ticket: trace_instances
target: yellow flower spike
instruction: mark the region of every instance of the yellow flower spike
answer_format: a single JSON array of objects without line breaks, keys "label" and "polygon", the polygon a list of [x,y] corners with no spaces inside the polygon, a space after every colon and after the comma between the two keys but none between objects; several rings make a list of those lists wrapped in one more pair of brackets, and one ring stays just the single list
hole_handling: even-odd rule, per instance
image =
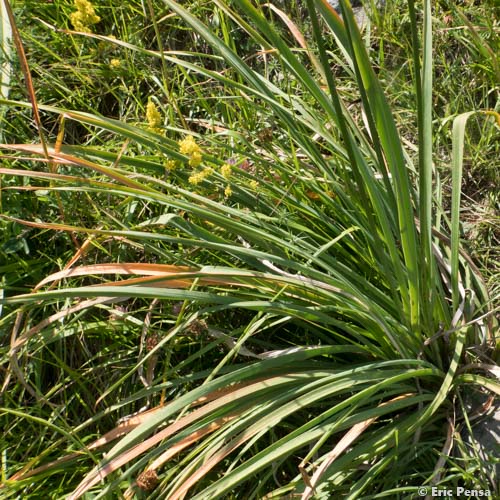
[{"label": "yellow flower spike", "polygon": [[230,197],[232,194],[232,190],[230,186],[231,185],[227,185],[225,188],[224,193],[225,197]]},{"label": "yellow flower spike", "polygon": [[202,161],[202,151],[200,147],[196,142],[193,136],[189,135],[183,139],[178,142],[180,153],[185,155],[189,157],[189,165],[194,168],[200,165]]},{"label": "yellow flower spike", "polygon": [[90,26],[99,22],[100,18],[95,12],[94,6],[92,4],[89,0],[75,0],[74,3],[77,10],[70,15],[70,20],[75,30],[83,32],[91,32]]},{"label": "yellow flower spike", "polygon": [[178,142],[178,143],[180,149],[180,153],[185,155],[190,156],[194,153],[198,152],[199,153],[201,152],[201,148],[199,146],[195,141],[194,137],[192,135],[188,135],[183,139]]},{"label": "yellow flower spike", "polygon": [[156,130],[160,129],[162,119],[161,115],[156,106],[154,102],[151,99],[146,106],[146,119],[148,123],[149,128],[156,131]]},{"label": "yellow flower spike", "polygon": [[197,172],[193,174],[188,178],[188,182],[193,185],[196,185],[200,183],[204,180],[205,176],[204,177],[203,172]]},{"label": "yellow flower spike", "polygon": [[177,162],[175,160],[169,159],[171,160],[167,160],[164,165],[165,169],[169,171],[173,171],[177,166]]},{"label": "yellow flower spike", "polygon": [[230,164],[223,164],[220,170],[221,171],[221,175],[226,179],[229,179],[231,175],[232,172],[232,168]]},{"label": "yellow flower spike", "polygon": [[206,167],[206,168],[191,175],[188,180],[189,183],[195,185],[200,183],[208,177],[213,173],[213,169],[210,167]]},{"label": "yellow flower spike", "polygon": [[110,67],[114,69],[116,69],[120,67],[121,66],[121,62],[120,60],[115,58],[116,59],[111,59],[110,63]]},{"label": "yellow flower spike", "polygon": [[195,168],[201,164],[202,160],[202,158],[201,153],[197,152],[193,152],[188,162],[191,167]]},{"label": "yellow flower spike", "polygon": [[256,189],[260,186],[259,185],[258,181],[255,180],[251,180],[249,184],[252,190],[258,190]]}]

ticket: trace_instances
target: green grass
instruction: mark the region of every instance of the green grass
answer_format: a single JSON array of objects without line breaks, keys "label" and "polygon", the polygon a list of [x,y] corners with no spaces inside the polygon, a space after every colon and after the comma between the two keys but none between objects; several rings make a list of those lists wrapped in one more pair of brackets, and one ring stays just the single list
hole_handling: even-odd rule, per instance
[{"label": "green grass", "polygon": [[[500,389],[495,375],[498,298],[498,88],[498,29],[489,4],[435,3],[391,2],[359,33],[347,3],[341,2],[345,24],[322,1],[274,2],[274,9],[245,0],[95,3],[99,19],[86,34],[71,31],[72,2],[24,2],[13,7],[33,80],[47,151],[40,145],[19,60],[12,59],[9,95],[3,95],[0,241],[3,299],[0,319],[2,379],[0,410],[3,497],[192,498],[346,498],[411,497],[421,485],[489,489],[493,498],[498,480],[488,458],[469,440]],[[150,119],[153,104],[159,121]]]}]

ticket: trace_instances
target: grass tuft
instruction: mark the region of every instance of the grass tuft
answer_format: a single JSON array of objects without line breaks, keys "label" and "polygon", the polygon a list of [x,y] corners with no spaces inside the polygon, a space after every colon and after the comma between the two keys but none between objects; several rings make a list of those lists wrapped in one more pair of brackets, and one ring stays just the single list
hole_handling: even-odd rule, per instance
[{"label": "grass tuft", "polygon": [[[346,498],[407,497],[423,487],[481,489],[497,496],[497,472],[488,449],[488,432],[498,393],[498,228],[495,160],[498,146],[497,27],[485,4],[397,1],[371,11],[361,30],[349,2],[341,0],[337,11],[325,0],[263,4],[249,0],[88,2],[59,1],[6,6],[18,58],[8,69],[9,96],[2,94],[0,193],[0,330],[2,479],[0,497],[130,498]],[[1,40],[9,53],[4,22]]]}]

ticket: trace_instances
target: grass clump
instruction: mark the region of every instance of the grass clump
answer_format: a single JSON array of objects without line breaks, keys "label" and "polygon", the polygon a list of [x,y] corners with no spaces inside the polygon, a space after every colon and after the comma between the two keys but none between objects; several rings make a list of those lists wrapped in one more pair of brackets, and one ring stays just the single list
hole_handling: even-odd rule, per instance
[{"label": "grass clump", "polygon": [[[162,5],[129,3],[126,8],[98,6],[101,20],[94,33],[80,34],[56,30],[59,41],[95,48],[104,41],[121,75],[112,96],[120,112],[107,114],[89,87],[80,107],[38,98],[38,107],[55,129],[39,131],[47,146],[22,137],[2,146],[9,163],[0,170],[4,177],[2,225],[42,235],[63,235],[63,246],[48,240],[48,260],[38,248],[34,258],[44,275],[30,271],[17,291],[9,273],[0,326],[11,333],[2,350],[5,477],[0,491],[29,498],[55,492],[68,498],[122,496],[126,498],[303,498],[409,496],[426,486],[495,490],[495,470],[484,466],[485,454],[474,442],[473,420],[489,411],[500,388],[495,378],[496,306],[483,275],[464,248],[461,215],[466,125],[479,118],[493,140],[498,114],[493,109],[461,109],[446,115],[450,130],[436,126],[432,11],[429,0],[419,10],[412,0],[401,13],[410,33],[402,43],[377,37],[397,14],[375,17],[373,28],[360,33],[348,2],[340,1],[342,20],[326,1],[307,1],[305,6],[260,5],[246,0],[180,3],[166,0]],[[146,80],[133,83],[134,99],[124,98],[119,88],[146,72],[141,63],[153,69]],[[11,109],[29,110],[33,106],[19,99],[1,101]],[[405,55],[403,72],[394,74],[392,61]],[[141,18],[134,34],[124,19]],[[20,440],[28,430],[43,439]],[[447,170],[438,161],[448,155],[451,167]],[[172,41],[163,45],[163,33],[172,34]],[[303,13],[306,37],[298,27]],[[43,88],[44,73],[33,80]],[[448,137],[452,149],[439,147]]]}]

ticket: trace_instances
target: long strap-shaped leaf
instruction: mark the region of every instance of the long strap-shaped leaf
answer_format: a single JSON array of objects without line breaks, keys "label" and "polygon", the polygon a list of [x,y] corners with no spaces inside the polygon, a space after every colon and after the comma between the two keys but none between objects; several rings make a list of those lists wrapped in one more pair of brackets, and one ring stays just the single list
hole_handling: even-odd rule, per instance
[{"label": "long strap-shaped leaf", "polygon": [[397,205],[398,228],[408,280],[409,308],[411,327],[416,334],[420,328],[419,314],[421,306],[419,280],[419,255],[418,242],[414,219],[414,210],[412,204],[412,191],[410,183],[409,172],[405,160],[399,135],[390,108],[385,97],[380,83],[372,67],[351,8],[345,1],[340,2],[355,65],[359,88],[365,90],[361,94],[364,108],[372,113],[375,130],[372,130],[372,135],[377,134],[379,138],[389,172],[391,173]]},{"label": "long strap-shaped leaf", "polygon": [[432,229],[433,225],[432,202],[432,182],[433,172],[432,149],[432,76],[433,66],[432,43],[432,16],[430,0],[425,0],[424,4],[423,49],[423,65],[420,64],[420,47],[414,0],[408,2],[411,24],[414,74],[414,83],[417,106],[417,118],[419,145],[419,198],[418,203],[419,211],[421,242],[420,266],[421,272],[421,290],[423,317],[427,327],[431,332],[434,327],[431,322],[434,298],[435,265],[432,253]]},{"label": "long strap-shaped leaf", "polygon": [[[357,188],[364,199],[362,205],[368,206],[368,197],[376,214],[375,218],[368,210],[367,215],[371,227],[381,226],[383,238],[379,236],[377,231],[372,231],[375,242],[372,249],[378,256],[381,266],[392,271],[386,273],[389,278],[394,272],[395,278],[391,284],[394,290],[398,289],[402,297],[394,296],[395,301],[402,302],[401,308],[403,321],[410,315],[410,297],[406,287],[401,285],[407,281],[406,272],[402,266],[396,241],[398,231],[393,221],[394,217],[393,213],[398,211],[386,170],[384,157],[380,147],[377,130],[373,122],[362,83],[360,81],[360,90],[365,102],[365,109],[372,125],[371,134],[375,144],[375,149],[379,150],[376,154],[380,172],[382,173],[386,188],[386,193],[382,192],[372,170],[361,155],[351,132],[352,126],[342,107],[333,75],[331,71],[326,71],[326,77],[333,105],[338,115],[337,122],[343,138],[352,170],[356,179]],[[319,2],[320,10],[333,33],[346,44],[344,50],[349,49],[346,31],[333,9],[324,1]],[[323,35],[318,22],[312,0],[307,0],[321,60],[326,68],[329,64],[323,41]],[[358,63],[351,49],[352,63],[356,69]],[[385,246],[389,251],[389,257],[385,252]],[[351,28],[357,31],[355,23]]]},{"label": "long strap-shaped leaf", "polygon": [[[459,290],[461,281],[459,273],[460,233],[460,217],[461,189],[463,165],[464,141],[466,125],[469,118],[478,113],[491,116],[495,119],[497,126],[500,126],[500,114],[494,111],[471,111],[460,115],[455,118],[453,122],[452,141],[452,196],[451,219],[451,274],[452,286],[453,308],[455,312],[459,308],[460,294]],[[478,288],[483,294],[480,300],[483,302],[489,301],[486,286],[478,279]]]}]

